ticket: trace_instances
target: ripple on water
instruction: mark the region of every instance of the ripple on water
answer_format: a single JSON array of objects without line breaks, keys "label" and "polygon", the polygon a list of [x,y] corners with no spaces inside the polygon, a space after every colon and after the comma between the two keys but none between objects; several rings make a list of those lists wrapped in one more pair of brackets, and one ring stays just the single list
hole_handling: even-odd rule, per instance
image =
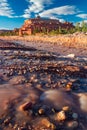
[{"label": "ripple on water", "polygon": [[1,114],[7,110],[9,106],[9,102],[10,104],[12,102],[20,96],[20,91],[19,93],[16,89],[12,88],[9,84],[8,86],[2,85],[2,87],[0,87],[0,117],[1,115]]}]

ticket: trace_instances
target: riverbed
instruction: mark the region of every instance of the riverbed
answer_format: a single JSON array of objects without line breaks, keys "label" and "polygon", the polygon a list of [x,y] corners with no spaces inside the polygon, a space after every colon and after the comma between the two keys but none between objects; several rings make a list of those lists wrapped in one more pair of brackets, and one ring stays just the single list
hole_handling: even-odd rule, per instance
[{"label": "riverbed", "polygon": [[87,102],[86,104],[87,98],[87,50],[83,48],[78,49],[71,47],[65,47],[57,45],[53,45],[49,43],[40,43],[17,41],[10,42],[8,41],[0,40],[0,130],[72,130],[87,130]]}]

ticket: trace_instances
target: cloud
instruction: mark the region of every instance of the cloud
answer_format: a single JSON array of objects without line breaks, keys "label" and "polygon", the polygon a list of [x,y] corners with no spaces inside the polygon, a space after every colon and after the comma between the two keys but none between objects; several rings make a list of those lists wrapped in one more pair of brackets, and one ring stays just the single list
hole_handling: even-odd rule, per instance
[{"label": "cloud", "polygon": [[32,14],[34,14],[34,16],[40,15],[41,17],[45,17],[53,19],[60,19],[60,21],[64,22],[64,19],[61,18],[62,15],[73,15],[79,12],[80,12],[76,7],[72,5],[72,6],[68,5],[52,8],[47,10],[46,7],[48,5],[53,4],[51,3],[55,0],[26,0],[29,4],[28,8],[24,10],[24,15],[23,13],[22,17],[27,18],[31,18]]},{"label": "cloud", "polygon": [[84,20],[85,23],[87,23],[87,20]]},{"label": "cloud", "polygon": [[0,30],[11,30],[9,28],[1,27],[0,26]]},{"label": "cloud", "polygon": [[61,22],[65,22],[65,20],[56,16],[51,16],[48,18],[58,20]]},{"label": "cloud", "polygon": [[0,16],[6,16],[10,18],[11,18],[14,13],[12,9],[8,3],[7,0],[0,0]]},{"label": "cloud", "polygon": [[28,18],[32,17],[31,16],[30,10],[29,9],[25,9],[24,13],[21,17]]},{"label": "cloud", "polygon": [[77,11],[78,13],[78,8],[77,10],[75,6],[71,6],[67,5],[65,6],[63,6],[51,9],[47,10],[44,11],[39,14],[41,17],[51,17],[55,15],[59,16],[62,15],[71,15],[76,14]]},{"label": "cloud", "polygon": [[57,19],[61,22],[64,23],[66,21],[63,19]]},{"label": "cloud", "polygon": [[[31,13],[38,14],[45,9],[43,8],[49,5],[53,3],[51,2],[54,0],[26,0],[29,4],[28,8],[24,10],[24,14],[23,17],[26,18],[30,18],[31,17]],[[48,5],[48,3],[49,3],[49,4]]]},{"label": "cloud", "polygon": [[79,14],[77,15],[76,16],[83,19],[87,19],[87,14]]},{"label": "cloud", "polygon": [[51,16],[50,19],[55,19],[60,21],[61,22],[65,22],[65,20],[57,17],[58,16]]}]

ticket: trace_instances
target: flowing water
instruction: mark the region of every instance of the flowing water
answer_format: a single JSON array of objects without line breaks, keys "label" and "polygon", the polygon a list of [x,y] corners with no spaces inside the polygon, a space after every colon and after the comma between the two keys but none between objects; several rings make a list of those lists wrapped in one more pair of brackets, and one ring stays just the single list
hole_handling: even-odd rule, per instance
[{"label": "flowing water", "polygon": [[[66,130],[70,130],[72,128],[67,125],[68,121],[73,121],[72,117],[62,122],[57,121],[55,118],[56,114],[60,111],[61,111],[64,106],[67,106],[71,108],[73,113],[77,113],[79,118],[75,120],[79,123],[78,124],[75,128],[72,129],[79,130],[86,130],[87,116],[84,116],[84,114],[87,115],[87,102],[86,104],[87,98],[87,57],[76,56],[73,54],[64,55],[60,55],[56,53],[49,52],[44,50],[40,50],[35,48],[25,46],[12,43],[9,43],[2,41],[0,43],[0,130],[34,130],[43,130],[41,129],[52,130],[56,129],[58,130],[62,129]],[[55,127],[47,125],[46,122],[47,123],[49,124],[50,122],[54,124],[56,126]],[[45,112],[39,112],[39,109],[42,109],[42,107]],[[46,121],[45,125],[41,122],[39,121],[43,121],[43,119]],[[32,104],[32,108],[29,104],[29,103]],[[27,106],[26,104],[28,104],[28,107]],[[54,111],[51,110],[54,109]]]}]

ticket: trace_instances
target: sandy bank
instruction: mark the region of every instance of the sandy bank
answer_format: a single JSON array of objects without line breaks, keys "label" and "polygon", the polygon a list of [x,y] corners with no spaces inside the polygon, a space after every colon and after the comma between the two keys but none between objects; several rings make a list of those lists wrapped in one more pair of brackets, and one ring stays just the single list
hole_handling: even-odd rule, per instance
[{"label": "sandy bank", "polygon": [[63,35],[49,36],[46,35],[42,36],[34,36],[36,35],[28,36],[22,36],[24,37],[16,36],[3,36],[5,37],[0,36],[0,39],[4,40],[15,41],[25,41],[30,42],[28,41],[33,42],[40,42],[47,43],[51,43],[59,45],[62,45],[70,47],[81,48],[87,48],[87,35],[83,34],[82,34],[78,33],[80,34],[71,34],[73,35],[69,34],[67,35]]},{"label": "sandy bank", "polygon": [[55,53],[61,55],[65,55],[65,56],[70,54],[74,54],[76,56],[86,57],[87,55],[87,36],[83,34],[75,34],[71,35],[66,35],[50,36],[26,36],[22,37],[16,36],[8,36],[0,37],[1,40],[7,41],[20,44],[23,45],[35,48],[39,50],[47,51]]}]

